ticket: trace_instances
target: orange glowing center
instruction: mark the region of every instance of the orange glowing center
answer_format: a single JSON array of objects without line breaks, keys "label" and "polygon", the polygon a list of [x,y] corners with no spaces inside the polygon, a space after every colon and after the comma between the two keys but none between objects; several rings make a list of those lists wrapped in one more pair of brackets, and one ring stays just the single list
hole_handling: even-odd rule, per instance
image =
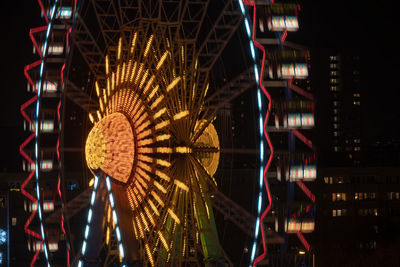
[{"label": "orange glowing center", "polygon": [[100,169],[116,180],[125,183],[129,180],[132,170],[134,162],[135,146],[134,135],[130,123],[124,114],[118,112],[107,116],[100,120],[93,128],[90,132],[86,141],[85,151],[87,164],[89,168],[95,170]]}]

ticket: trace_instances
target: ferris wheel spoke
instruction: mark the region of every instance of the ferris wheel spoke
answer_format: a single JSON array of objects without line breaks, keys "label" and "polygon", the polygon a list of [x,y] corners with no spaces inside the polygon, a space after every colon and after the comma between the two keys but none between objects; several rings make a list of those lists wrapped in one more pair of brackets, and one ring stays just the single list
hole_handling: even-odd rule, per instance
[{"label": "ferris wheel spoke", "polygon": [[99,109],[99,103],[94,100],[88,95],[76,86],[72,81],[66,80],[65,83],[65,91],[66,96],[85,111],[89,113]]},{"label": "ferris wheel spoke", "polygon": [[116,44],[121,34],[121,27],[122,25],[121,20],[121,16],[119,7],[117,7],[116,1],[112,0],[91,0],[94,10],[101,32],[103,38],[105,43],[105,47],[109,47]]},{"label": "ferris wheel spoke", "polygon": [[243,18],[243,17],[239,9],[234,7],[234,0],[227,0],[223,9],[210,30],[205,39],[199,48],[198,55],[200,63],[201,68],[211,70],[215,63],[219,58],[222,52],[238,28]]},{"label": "ferris wheel spoke", "polygon": [[231,102],[243,93],[256,85],[256,82],[253,75],[254,71],[253,67],[250,67],[232,79],[214,93],[205,99],[204,104],[206,107],[205,112],[207,117],[213,117],[217,114],[218,110],[226,105]]}]

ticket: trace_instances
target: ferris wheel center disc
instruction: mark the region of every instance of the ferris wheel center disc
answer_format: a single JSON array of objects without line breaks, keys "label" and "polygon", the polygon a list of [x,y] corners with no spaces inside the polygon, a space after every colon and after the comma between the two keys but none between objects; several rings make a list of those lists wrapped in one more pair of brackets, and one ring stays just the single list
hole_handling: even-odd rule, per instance
[{"label": "ferris wheel center disc", "polygon": [[85,149],[86,161],[89,168],[93,170],[100,169],[120,182],[125,183],[129,180],[134,162],[135,144],[133,132],[130,123],[126,117],[121,113],[116,112],[103,118],[97,123],[94,126],[87,137]]}]

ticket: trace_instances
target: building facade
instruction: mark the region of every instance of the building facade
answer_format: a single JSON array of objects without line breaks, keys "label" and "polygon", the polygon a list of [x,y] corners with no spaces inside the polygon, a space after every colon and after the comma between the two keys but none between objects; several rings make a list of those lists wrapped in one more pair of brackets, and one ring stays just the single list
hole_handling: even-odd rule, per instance
[{"label": "building facade", "polygon": [[317,266],[399,266],[400,262],[400,257],[390,252],[400,248],[400,244],[397,240],[400,236],[400,232],[398,226],[400,222],[400,168],[396,167],[340,167],[336,168],[319,168],[317,187],[318,213],[316,229],[317,246],[316,251]]}]

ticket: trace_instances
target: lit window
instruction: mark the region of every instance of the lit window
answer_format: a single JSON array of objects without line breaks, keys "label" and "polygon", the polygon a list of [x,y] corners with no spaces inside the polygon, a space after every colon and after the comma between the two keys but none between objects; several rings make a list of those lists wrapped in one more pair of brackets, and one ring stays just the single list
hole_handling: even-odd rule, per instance
[{"label": "lit window", "polygon": [[353,97],[360,97],[360,94],[359,93],[355,93],[354,92]]},{"label": "lit window", "polygon": [[335,146],[334,149],[335,152],[338,152],[340,150],[338,146]]},{"label": "lit window", "polygon": [[332,210],[332,216],[335,217],[336,217],[336,210],[334,210],[336,209]]},{"label": "lit window", "polygon": [[329,177],[324,177],[324,181],[327,185],[329,182]]},{"label": "lit window", "polygon": [[354,151],[360,151],[360,147],[354,147]]},{"label": "lit window", "polygon": [[12,226],[16,226],[17,222],[17,218],[16,217],[12,217]]},{"label": "lit window", "polygon": [[333,91],[338,91],[338,87],[336,85],[332,85],[331,87],[330,85],[330,90]]},{"label": "lit window", "polygon": [[332,76],[336,76],[337,74],[337,72],[335,71],[330,71],[330,75]]},{"label": "lit window", "polygon": [[330,68],[337,68],[337,64],[333,63],[331,63],[330,66]]},{"label": "lit window", "polygon": [[335,78],[331,78],[330,81],[330,83],[335,84],[339,81]]},{"label": "lit window", "polygon": [[338,124],[336,123],[334,123],[333,126],[334,129],[338,129]]},{"label": "lit window", "polygon": [[337,137],[338,136],[338,132],[336,131],[334,131],[334,136]]},{"label": "lit window", "polygon": [[353,101],[353,105],[360,106],[360,101]]}]

